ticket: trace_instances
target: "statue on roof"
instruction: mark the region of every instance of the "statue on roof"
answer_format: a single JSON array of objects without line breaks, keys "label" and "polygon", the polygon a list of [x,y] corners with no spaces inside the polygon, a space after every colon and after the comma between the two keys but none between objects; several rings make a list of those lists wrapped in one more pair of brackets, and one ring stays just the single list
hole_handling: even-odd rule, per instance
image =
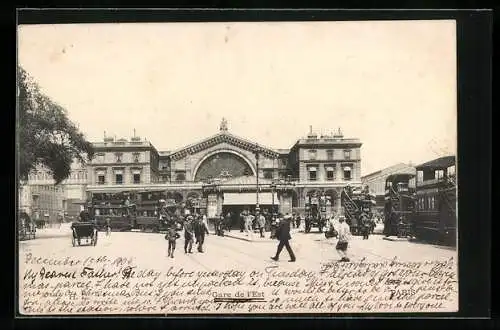
[{"label": "statue on roof", "polygon": [[227,132],[228,131],[227,120],[224,118],[223,117],[220,125],[220,131],[225,132]]}]

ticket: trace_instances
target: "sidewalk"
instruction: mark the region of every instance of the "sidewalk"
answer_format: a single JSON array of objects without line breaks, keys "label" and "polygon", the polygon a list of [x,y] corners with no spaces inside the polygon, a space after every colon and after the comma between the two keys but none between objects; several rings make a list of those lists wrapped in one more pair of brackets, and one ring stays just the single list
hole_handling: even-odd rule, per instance
[{"label": "sidewalk", "polygon": [[[239,230],[232,230],[231,232],[225,231],[224,233],[224,237],[227,237],[241,240],[249,242],[264,243],[275,243],[278,241],[275,239],[271,239],[270,236],[270,232],[265,232],[264,234],[264,238],[261,238],[259,232],[255,232],[251,235],[246,236],[248,235],[244,232],[240,232]],[[298,232],[300,230],[296,229],[292,229],[291,232],[292,235]]]}]

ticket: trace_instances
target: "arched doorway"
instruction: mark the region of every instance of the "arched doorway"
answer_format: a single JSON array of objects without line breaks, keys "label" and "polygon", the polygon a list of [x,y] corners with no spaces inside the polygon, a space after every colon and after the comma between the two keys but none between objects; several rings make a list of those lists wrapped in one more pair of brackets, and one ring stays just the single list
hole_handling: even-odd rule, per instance
[{"label": "arched doorway", "polygon": [[250,161],[237,153],[233,151],[229,151],[220,151],[210,154],[203,158],[195,169],[194,181],[203,181],[212,178],[226,178],[255,175],[255,171],[251,165]]}]

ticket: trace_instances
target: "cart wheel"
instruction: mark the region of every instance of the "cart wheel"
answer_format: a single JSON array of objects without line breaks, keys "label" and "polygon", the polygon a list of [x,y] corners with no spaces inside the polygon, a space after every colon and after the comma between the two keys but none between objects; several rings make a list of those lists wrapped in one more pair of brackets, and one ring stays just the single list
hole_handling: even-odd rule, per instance
[{"label": "cart wheel", "polygon": [[72,246],[75,247],[76,245],[76,240],[74,236],[72,239]]}]

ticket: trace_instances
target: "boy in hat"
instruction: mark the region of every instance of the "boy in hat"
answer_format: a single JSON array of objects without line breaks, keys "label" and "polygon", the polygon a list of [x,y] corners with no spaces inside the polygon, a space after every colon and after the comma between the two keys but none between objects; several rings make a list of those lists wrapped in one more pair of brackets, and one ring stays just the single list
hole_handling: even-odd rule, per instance
[{"label": "boy in hat", "polygon": [[349,225],[345,222],[345,217],[340,215],[339,220],[339,224],[337,232],[338,232],[338,241],[336,247],[337,252],[341,257],[341,262],[349,262],[350,260],[347,256],[348,240],[349,242],[350,234],[350,229]]},{"label": "boy in hat", "polygon": [[177,232],[175,226],[176,225],[170,225],[164,239],[168,240],[168,255],[169,257],[174,258],[174,253],[176,245],[176,240],[181,237],[180,236]]},{"label": "boy in hat", "polygon": [[193,238],[194,234],[193,222],[193,218],[192,216],[188,216],[186,220],[186,222],[184,226],[184,240],[185,238],[184,247],[185,253],[192,253]]}]

